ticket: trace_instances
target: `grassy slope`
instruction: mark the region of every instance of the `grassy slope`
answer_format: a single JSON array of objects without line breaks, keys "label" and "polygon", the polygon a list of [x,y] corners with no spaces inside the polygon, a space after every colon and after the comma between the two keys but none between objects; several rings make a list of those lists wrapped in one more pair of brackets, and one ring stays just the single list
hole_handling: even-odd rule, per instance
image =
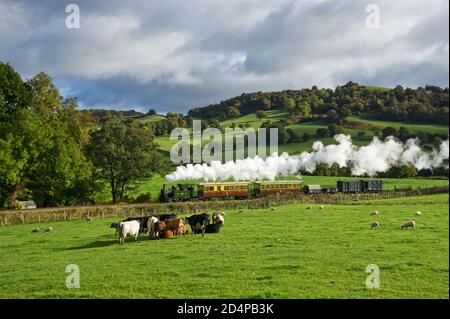
[{"label": "grassy slope", "polygon": [[370,124],[381,127],[393,127],[397,128],[403,127],[407,128],[413,132],[424,132],[444,134],[448,134],[449,130],[449,127],[444,125],[421,124],[413,123],[409,123],[389,121],[384,121],[376,120],[366,117],[361,117],[353,116],[347,119],[355,121]]},{"label": "grassy slope", "polygon": [[[311,136],[311,140],[306,142],[291,143],[279,146],[279,152],[287,152],[290,154],[300,153],[304,151],[310,151],[313,142],[317,140],[316,131],[319,128],[326,128],[328,124],[317,122],[306,122],[306,123],[290,125],[288,128],[293,130],[301,137],[305,132]],[[403,126],[411,130],[411,132],[427,132],[444,134],[448,134],[449,129],[448,126],[441,125],[419,124],[406,123],[386,121],[379,121],[363,117],[352,116],[348,119],[354,122],[359,122],[365,124],[370,124],[375,127],[382,128],[388,126],[399,128]],[[268,116],[261,120],[256,118],[255,114],[249,114],[233,120],[228,120],[220,123],[222,127],[229,127],[233,122],[237,125],[246,123],[255,128],[259,127],[261,123],[268,120],[272,121],[276,121],[286,117],[288,113],[283,110],[271,110],[267,112]],[[374,135],[374,131],[369,129],[347,128],[345,133],[351,135],[355,145],[360,146],[369,144]],[[162,136],[156,138],[160,148],[166,151],[170,151],[171,146],[176,142],[170,140],[168,136]],[[336,143],[333,138],[325,138],[321,141],[326,145]],[[358,139],[357,135],[359,131],[366,131],[366,136],[362,139]],[[202,143],[207,145],[207,142]]]},{"label": "grassy slope", "polygon": [[[302,204],[279,207],[277,211],[257,210],[240,214],[235,211],[228,211],[225,224],[220,234],[208,235],[204,238],[187,236],[168,240],[150,241],[143,236],[136,242],[129,241],[120,247],[109,226],[113,219],[99,219],[89,223],[82,221],[52,223],[54,234],[31,234],[29,230],[38,225],[19,225],[0,228],[0,298],[44,297],[171,298],[406,298],[448,298],[449,270],[448,196],[444,194],[414,198],[353,203],[346,205],[327,206],[322,211],[316,206],[308,211]],[[72,263],[79,265],[81,273],[81,289],[65,289],[65,266]],[[366,267],[370,264],[378,264],[381,274],[381,288],[376,290],[365,289]],[[413,217],[416,210],[422,210],[424,215],[417,219],[417,230],[400,230],[398,225]],[[372,231],[368,227],[374,219],[368,213],[374,209],[380,210],[380,229]]]}]

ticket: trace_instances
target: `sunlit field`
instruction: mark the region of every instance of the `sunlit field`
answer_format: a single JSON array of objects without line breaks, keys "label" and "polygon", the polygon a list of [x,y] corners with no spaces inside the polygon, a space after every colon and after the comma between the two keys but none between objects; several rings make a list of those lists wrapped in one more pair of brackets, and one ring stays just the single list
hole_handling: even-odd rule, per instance
[{"label": "sunlit field", "polygon": [[[135,243],[130,237],[122,247],[109,226],[115,219],[95,219],[91,222],[77,221],[9,226],[0,228],[0,298],[40,298],[44,297],[69,298],[192,298],[448,298],[449,271],[448,194],[403,199],[385,200],[334,205],[328,205],[321,209],[316,205],[307,210],[305,205],[280,206],[276,211],[266,210],[226,211],[225,225],[219,234],[206,234],[204,238],[188,236],[164,240],[150,240],[143,234]],[[80,289],[67,289],[65,285],[66,274],[65,269],[68,264],[77,264],[80,269]],[[366,266],[376,264],[380,270],[380,289],[366,289]],[[410,219],[416,219],[417,229],[400,230],[400,225]],[[53,233],[30,233],[34,227],[54,227]],[[376,219],[380,224],[380,229],[370,230],[370,225]],[[376,209],[381,213],[378,217],[370,216],[370,212]],[[415,217],[416,210],[422,210],[423,216]]]}]

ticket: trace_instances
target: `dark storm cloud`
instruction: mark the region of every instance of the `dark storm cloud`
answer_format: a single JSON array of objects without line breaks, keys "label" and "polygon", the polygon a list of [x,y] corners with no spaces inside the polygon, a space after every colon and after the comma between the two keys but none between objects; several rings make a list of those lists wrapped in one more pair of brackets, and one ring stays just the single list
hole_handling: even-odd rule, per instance
[{"label": "dark storm cloud", "polygon": [[[78,97],[84,107],[109,107],[145,110],[152,106],[162,112],[171,111],[185,112],[188,108],[215,102],[246,92],[308,87],[315,85],[322,87],[334,87],[350,80],[369,85],[394,86],[398,84],[415,87],[427,84],[448,85],[449,67],[448,0],[387,1],[383,0],[366,2],[345,0],[297,1],[292,0],[274,1],[246,0],[242,1],[177,0],[155,1],[70,1],[79,5],[81,13],[81,29],[67,29],[64,24],[66,17],[64,1],[20,1],[0,0],[0,60],[10,62],[25,78],[43,70],[53,76],[65,95]],[[371,2],[380,7],[380,29],[366,28],[366,6]]]}]

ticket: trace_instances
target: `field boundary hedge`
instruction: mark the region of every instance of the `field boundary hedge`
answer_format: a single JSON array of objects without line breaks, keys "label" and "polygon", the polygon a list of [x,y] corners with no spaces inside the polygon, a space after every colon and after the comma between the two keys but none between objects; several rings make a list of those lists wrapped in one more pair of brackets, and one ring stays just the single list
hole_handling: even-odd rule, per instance
[{"label": "field boundary hedge", "polygon": [[124,218],[134,216],[141,216],[164,213],[187,214],[191,214],[197,212],[216,211],[238,209],[263,209],[278,205],[299,203],[300,204],[336,204],[346,202],[383,199],[389,199],[405,197],[429,195],[449,192],[449,186],[435,186],[437,187],[411,189],[409,188],[386,191],[376,194],[340,194],[291,195],[276,196],[246,200],[229,200],[219,201],[217,200],[175,203],[150,203],[134,204],[79,206],[48,208],[44,208],[29,210],[24,209],[20,210],[8,210],[0,211],[0,226],[16,224],[20,224],[75,220],[85,219],[89,217],[96,218],[104,218],[111,217]]}]

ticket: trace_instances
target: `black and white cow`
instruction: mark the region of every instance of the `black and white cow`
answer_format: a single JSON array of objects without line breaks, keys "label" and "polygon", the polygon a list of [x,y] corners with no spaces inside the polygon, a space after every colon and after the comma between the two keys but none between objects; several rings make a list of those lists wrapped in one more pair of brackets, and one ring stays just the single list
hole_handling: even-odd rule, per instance
[{"label": "black and white cow", "polygon": [[197,234],[198,233],[202,233],[203,237],[206,229],[206,226],[210,224],[211,218],[209,214],[207,213],[202,213],[204,214],[199,214],[190,216],[186,218],[188,223],[190,226],[193,235]]}]

